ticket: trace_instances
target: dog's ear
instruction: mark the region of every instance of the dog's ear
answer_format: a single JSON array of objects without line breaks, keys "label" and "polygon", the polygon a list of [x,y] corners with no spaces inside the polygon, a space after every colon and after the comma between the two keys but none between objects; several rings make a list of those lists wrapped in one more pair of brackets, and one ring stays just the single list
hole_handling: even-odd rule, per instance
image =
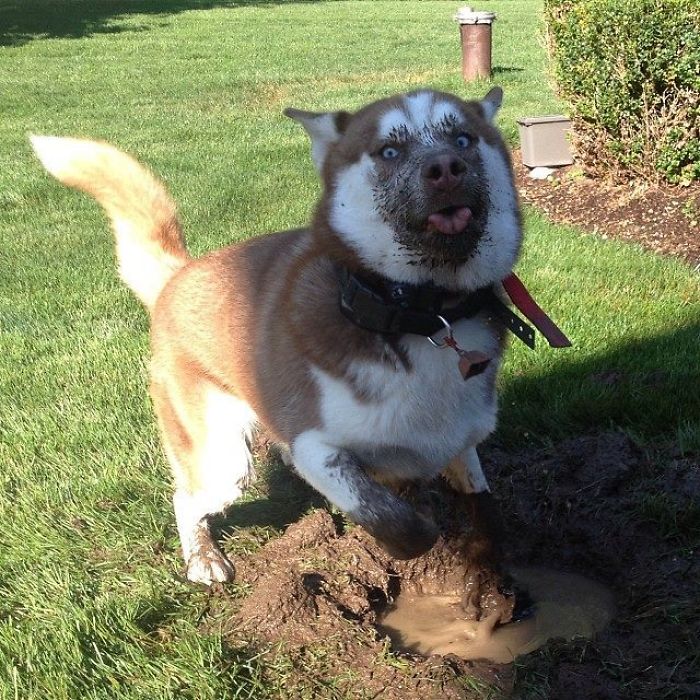
[{"label": "dog's ear", "polygon": [[487,94],[480,103],[485,117],[487,121],[492,122],[502,103],[503,97],[503,90],[499,87],[493,87]]},{"label": "dog's ear", "polygon": [[344,132],[351,115],[346,112],[338,112],[318,113],[299,110],[287,107],[284,111],[285,115],[299,122],[311,137],[312,145],[312,159],[317,170],[321,172],[329,147],[338,140]]}]

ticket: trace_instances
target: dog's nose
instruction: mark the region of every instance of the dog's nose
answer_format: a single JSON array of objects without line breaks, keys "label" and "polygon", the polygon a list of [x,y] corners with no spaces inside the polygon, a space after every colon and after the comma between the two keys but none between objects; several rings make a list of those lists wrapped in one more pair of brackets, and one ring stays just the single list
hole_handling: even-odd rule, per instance
[{"label": "dog's nose", "polygon": [[448,191],[455,188],[461,180],[461,177],[466,170],[466,163],[460,158],[451,154],[442,154],[435,157],[425,164],[422,170],[422,174],[423,178],[429,186],[436,190],[443,191]]}]

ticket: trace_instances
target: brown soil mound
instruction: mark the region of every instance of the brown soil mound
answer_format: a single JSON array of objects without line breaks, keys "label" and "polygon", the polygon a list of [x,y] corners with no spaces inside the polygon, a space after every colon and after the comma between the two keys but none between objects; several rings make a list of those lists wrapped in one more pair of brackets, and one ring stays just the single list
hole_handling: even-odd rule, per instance
[{"label": "brown soil mound", "polygon": [[[426,500],[450,504],[441,510],[443,534],[429,553],[415,560],[403,561],[392,559],[374,539],[358,526],[344,531],[327,511],[316,510],[288,528],[282,537],[267,544],[252,558],[233,558],[238,578],[252,586],[252,591],[229,622],[231,632],[246,634],[268,643],[281,643],[298,654],[322,644],[336,655],[329,667],[340,675],[348,668],[362,669],[362,696],[389,698],[464,698],[460,677],[472,665],[456,658],[446,664],[413,657],[412,671],[397,683],[397,669],[376,662],[386,651],[386,642],[376,631],[378,616],[399,591],[424,593],[443,592],[462,596],[466,607],[465,614],[476,620],[497,610],[503,623],[510,621],[514,603],[513,596],[499,591],[500,577],[479,565],[472,556],[472,536],[464,531],[463,509],[457,505],[461,497],[440,480],[422,495],[423,508]],[[358,682],[355,675],[346,692]]]},{"label": "brown soil mound", "polygon": [[[516,667],[465,661],[451,656],[425,658],[410,654],[388,655],[389,644],[375,628],[380,611],[400,592],[459,592],[476,617],[495,607],[507,621],[512,611],[512,597],[502,595],[493,576],[480,580],[481,568],[472,555],[473,534],[469,529],[469,510],[461,497],[441,481],[421,490],[418,498],[440,517],[443,535],[429,555],[407,562],[394,560],[359,527],[347,527],[324,510],[314,510],[251,556],[233,556],[238,584],[250,589],[242,603],[224,588],[215,594],[215,617],[234,646],[239,640],[281,645],[292,660],[301,684],[310,660],[323,655],[325,672],[333,681],[333,690],[323,697],[403,699],[498,697],[499,693],[525,698],[626,698],[691,697],[698,680],[693,639],[698,630],[695,614],[700,565],[691,543],[697,541],[699,488],[697,462],[688,457],[653,461],[620,432],[571,439],[550,448],[531,448],[516,454],[484,449],[484,464],[502,508],[508,531],[504,539],[510,562],[579,573],[607,584],[617,596],[618,616],[594,643],[550,643],[546,650],[521,659]],[[687,537],[686,557],[668,542]],[[492,688],[490,695],[473,691],[476,683],[486,681]],[[537,693],[529,695],[526,678],[537,678]],[[290,689],[289,698],[302,697]]]}]

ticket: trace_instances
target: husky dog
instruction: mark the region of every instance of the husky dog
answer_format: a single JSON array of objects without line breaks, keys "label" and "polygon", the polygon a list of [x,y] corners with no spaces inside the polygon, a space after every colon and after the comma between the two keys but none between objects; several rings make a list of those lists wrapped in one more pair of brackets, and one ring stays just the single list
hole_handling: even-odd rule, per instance
[{"label": "husky dog", "polygon": [[443,92],[422,90],[377,101],[355,112],[313,113],[290,109],[285,114],[301,123],[311,138],[313,159],[324,187],[309,228],[269,234],[192,259],[187,252],[173,203],[161,184],[132,158],[104,143],[68,138],[32,136],[34,149],[48,171],[65,184],[90,194],[104,207],[115,229],[120,275],[149,311],[152,325],[151,394],[175,484],[174,509],[189,579],[207,584],[232,579],[234,570],[211,536],[209,519],[235,502],[251,478],[250,432],[259,421],[284,448],[285,459],[309,484],[379,540],[395,557],[412,558],[429,550],[438,535],[434,523],[385,485],[393,481],[426,481],[443,472],[469,495],[489,491],[475,448],[495,429],[497,408],[495,381],[503,349],[504,326],[488,311],[488,303],[511,272],[521,247],[522,229],[509,154],[493,122],[503,91],[494,87],[482,101],[467,101]]}]

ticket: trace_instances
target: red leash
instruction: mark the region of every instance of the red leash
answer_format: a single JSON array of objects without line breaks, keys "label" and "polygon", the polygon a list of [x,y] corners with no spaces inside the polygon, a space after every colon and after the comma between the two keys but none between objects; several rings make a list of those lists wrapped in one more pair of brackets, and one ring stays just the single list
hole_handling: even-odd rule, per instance
[{"label": "red leash", "polygon": [[502,285],[515,306],[527,317],[546,339],[553,348],[571,347],[571,343],[564,333],[540,307],[534,300],[518,277],[512,273],[502,281]]}]

